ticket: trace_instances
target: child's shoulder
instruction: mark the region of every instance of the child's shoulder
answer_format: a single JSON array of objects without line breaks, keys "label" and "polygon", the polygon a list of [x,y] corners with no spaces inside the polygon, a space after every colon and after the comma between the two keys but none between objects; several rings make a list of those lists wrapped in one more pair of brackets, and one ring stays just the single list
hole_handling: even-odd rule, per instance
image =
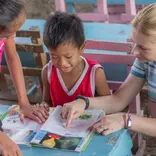
[{"label": "child's shoulder", "polygon": [[89,59],[84,57],[84,58],[90,66],[98,65],[101,66],[97,61]]},{"label": "child's shoulder", "polygon": [[42,72],[46,73],[47,72],[50,70],[53,70],[51,69],[52,67],[52,62],[50,60],[47,64],[46,63],[42,69]]}]

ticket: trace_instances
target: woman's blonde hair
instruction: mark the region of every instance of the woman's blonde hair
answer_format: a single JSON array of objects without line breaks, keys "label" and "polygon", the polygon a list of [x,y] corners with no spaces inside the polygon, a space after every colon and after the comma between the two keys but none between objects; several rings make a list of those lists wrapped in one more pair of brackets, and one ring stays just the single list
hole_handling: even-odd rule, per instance
[{"label": "woman's blonde hair", "polygon": [[155,35],[156,37],[156,3],[152,3],[154,4],[149,5],[144,8],[139,12],[138,13],[132,21],[131,23],[133,27],[137,28],[139,31],[145,35]]}]

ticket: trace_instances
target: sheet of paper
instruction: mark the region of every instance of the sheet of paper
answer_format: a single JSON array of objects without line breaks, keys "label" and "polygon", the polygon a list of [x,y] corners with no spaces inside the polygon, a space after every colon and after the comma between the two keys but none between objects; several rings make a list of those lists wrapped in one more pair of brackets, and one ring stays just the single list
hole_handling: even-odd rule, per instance
[{"label": "sheet of paper", "polygon": [[96,110],[89,110],[84,113],[79,119],[75,120],[73,120],[69,128],[66,128],[65,125],[65,121],[60,118],[60,115],[62,107],[56,107],[56,108],[50,116],[48,120],[46,122],[41,129],[42,130],[50,132],[56,134],[64,136],[79,137],[85,137],[88,133],[90,131],[86,130],[95,122],[96,122],[99,117],[102,113],[104,111]]}]

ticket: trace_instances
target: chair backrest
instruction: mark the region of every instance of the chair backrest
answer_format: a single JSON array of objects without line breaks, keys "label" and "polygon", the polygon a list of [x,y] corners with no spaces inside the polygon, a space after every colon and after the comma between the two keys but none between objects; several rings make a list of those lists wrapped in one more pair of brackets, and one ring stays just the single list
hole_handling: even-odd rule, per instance
[{"label": "chair backrest", "polygon": [[[108,22],[109,21],[108,19],[108,15],[107,4],[106,0],[97,0],[97,5],[98,3],[97,8],[98,8],[97,10],[99,11],[92,13],[77,13],[77,14],[82,20],[87,21],[106,22],[104,21]],[[55,0],[55,6],[57,11],[61,11],[65,12],[66,10],[66,5],[65,0]],[[67,8],[71,8],[73,4],[73,3],[72,1],[71,4],[69,0],[67,3]],[[72,13],[74,12],[73,10]],[[82,0],[81,2],[83,2]],[[94,2],[93,0],[92,2]],[[74,3],[76,3],[75,1]],[[74,11],[74,8],[73,9]]]},{"label": "chair backrest", "polygon": [[[66,3],[85,3],[96,4],[96,0],[65,0]],[[145,0],[135,0],[136,5],[147,5],[153,3],[155,3],[155,0],[147,0],[149,1]],[[107,0],[107,3],[110,5],[121,5],[125,4],[125,0]]]},{"label": "chair backrest", "polygon": [[[126,42],[128,43],[120,43],[99,41],[87,40],[86,43],[86,49],[92,49],[96,50],[98,51],[93,52],[86,52],[82,55],[85,56],[87,58],[95,60],[99,62],[100,63],[116,64],[120,64],[127,65],[127,73],[129,73],[130,69],[133,64],[134,60],[135,59],[133,55],[131,55],[131,51],[133,47],[133,44]],[[112,90],[116,90],[122,83],[121,81],[110,81],[110,86]],[[104,50],[102,52],[100,51],[99,53],[98,50]],[[123,73],[118,73],[121,74]],[[107,76],[107,73],[106,74]]]},{"label": "chair backrest", "polygon": [[[149,1],[143,0],[55,0],[56,8],[56,10],[65,11],[67,10],[68,12],[75,13],[84,21],[103,22],[124,23],[128,23],[133,19],[136,14],[136,12],[143,8],[146,5],[153,3],[155,3],[155,0],[147,0]],[[94,5],[92,6],[97,6],[97,7],[93,13],[77,13],[75,8],[75,4],[77,3],[86,3]]]},{"label": "chair backrest", "polygon": [[[47,62],[47,59],[46,54],[44,50],[42,39],[42,38],[39,27],[32,27],[28,30],[20,30],[16,33],[16,37],[19,37],[30,38],[32,43],[27,44],[23,43],[19,42],[21,41],[16,41],[16,48],[19,53],[21,52],[32,53],[32,55],[34,58],[36,66],[35,68],[29,67],[24,67],[23,69],[24,75],[31,76],[38,76],[39,78],[39,82],[41,90],[42,90],[42,88],[41,71],[43,67]],[[27,55],[28,54],[24,55],[27,56]],[[31,62],[30,63],[31,65]]]}]

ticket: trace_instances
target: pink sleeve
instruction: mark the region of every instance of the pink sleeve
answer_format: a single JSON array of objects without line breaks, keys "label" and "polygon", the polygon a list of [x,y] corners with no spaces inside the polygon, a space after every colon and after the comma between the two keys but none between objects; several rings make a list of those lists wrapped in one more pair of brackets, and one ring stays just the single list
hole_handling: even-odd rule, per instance
[{"label": "pink sleeve", "polygon": [[0,66],[1,68],[2,56],[4,50],[5,42],[4,40],[0,40]]}]

